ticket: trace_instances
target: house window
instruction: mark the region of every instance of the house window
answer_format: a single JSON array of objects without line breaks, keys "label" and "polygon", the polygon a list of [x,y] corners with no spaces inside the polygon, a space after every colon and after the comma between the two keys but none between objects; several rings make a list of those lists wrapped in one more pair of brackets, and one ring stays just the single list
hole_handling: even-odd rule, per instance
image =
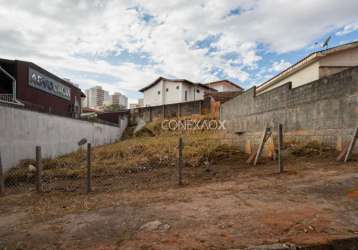
[{"label": "house window", "polygon": [[185,92],[185,101],[187,101],[187,89]]},{"label": "house window", "polygon": [[176,89],[179,90],[179,86],[176,86]]},{"label": "house window", "polygon": [[198,93],[200,93],[200,90],[198,89],[195,91]]},{"label": "house window", "polygon": [[160,95],[160,91],[158,91],[158,95]]},{"label": "house window", "polygon": [[170,89],[166,88],[166,92],[170,91],[168,90]]}]

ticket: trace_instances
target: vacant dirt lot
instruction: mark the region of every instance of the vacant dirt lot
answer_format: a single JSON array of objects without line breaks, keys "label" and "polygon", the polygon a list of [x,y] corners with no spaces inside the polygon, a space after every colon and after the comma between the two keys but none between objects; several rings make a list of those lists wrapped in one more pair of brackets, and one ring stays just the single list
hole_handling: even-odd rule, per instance
[{"label": "vacant dirt lot", "polygon": [[146,172],[128,174],[109,184],[105,190],[99,188],[89,195],[78,192],[51,192],[40,195],[33,193],[6,196],[0,199],[0,248],[15,249],[238,249],[257,245],[277,243],[293,243],[302,244],[321,243],[334,239],[358,236],[358,164],[356,160],[347,164],[337,163],[332,156],[322,157],[291,157],[285,160],[286,173],[280,175],[275,173],[278,169],[275,162],[267,161],[255,167],[245,165],[243,156],[206,168],[185,168],[184,173],[185,186],[178,187],[175,182],[175,171],[173,167],[156,169]]}]

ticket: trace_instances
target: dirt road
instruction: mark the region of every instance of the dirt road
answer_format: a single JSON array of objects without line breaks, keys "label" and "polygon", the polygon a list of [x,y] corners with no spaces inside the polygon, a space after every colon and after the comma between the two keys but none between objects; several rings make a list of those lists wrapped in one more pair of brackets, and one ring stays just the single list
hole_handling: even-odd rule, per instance
[{"label": "dirt road", "polygon": [[354,161],[347,164],[336,163],[333,158],[311,158],[293,158],[285,161],[286,172],[280,175],[276,174],[277,167],[275,162],[268,162],[251,168],[241,160],[234,162],[226,162],[213,166],[210,170],[198,169],[185,169],[184,176],[186,184],[182,187],[176,187],[174,174],[168,175],[168,169],[158,169],[144,173],[138,173],[123,178],[118,188],[107,192],[99,191],[89,195],[74,193],[55,192],[39,195],[33,193],[10,195],[0,199],[0,248],[15,249],[237,249],[264,244],[283,243],[307,244],[325,242],[334,239],[353,237],[358,237],[358,162]]}]

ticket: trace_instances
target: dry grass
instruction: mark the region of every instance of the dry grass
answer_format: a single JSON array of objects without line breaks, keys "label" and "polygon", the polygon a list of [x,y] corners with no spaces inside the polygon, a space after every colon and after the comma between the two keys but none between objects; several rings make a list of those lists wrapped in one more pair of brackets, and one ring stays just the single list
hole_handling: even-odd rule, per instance
[{"label": "dry grass", "polygon": [[[181,135],[184,140],[184,149],[183,151],[186,167],[192,167],[207,166],[211,164],[230,157],[240,152],[237,147],[225,144],[220,139],[220,132],[215,132],[206,130],[181,132],[165,130],[161,128],[161,120],[156,120],[147,124],[140,130],[133,134],[134,128],[128,128],[125,138],[127,138],[113,144],[94,147],[92,154],[92,168],[93,176],[110,176],[119,175],[125,173],[133,173],[166,167],[176,167],[178,156],[178,140]],[[85,173],[86,152],[82,149],[78,151],[52,159],[47,159],[43,161],[44,170],[44,174],[47,178],[70,179],[80,179],[84,177]],[[293,143],[287,143],[290,153],[296,156],[306,156],[321,155],[328,150],[325,146],[317,142],[312,142],[307,144]],[[12,169],[8,175],[8,181],[15,182],[34,180],[33,176],[29,176],[27,169],[28,164],[34,164],[32,160],[24,161],[18,168]],[[206,119],[210,121],[210,117],[202,116],[181,117],[181,121],[189,119],[198,121]]]},{"label": "dry grass", "polygon": [[[178,140],[179,136],[183,137],[185,147],[183,151],[185,162],[185,166],[192,167],[204,166],[229,156],[238,151],[238,149],[228,145],[222,144],[218,138],[219,134],[215,132],[203,130],[193,132],[181,133],[174,131],[163,130],[161,127],[161,120],[155,120],[147,125],[141,130],[134,134],[130,133],[134,130],[127,131],[126,139],[112,144],[94,147],[92,154],[92,168],[94,176],[110,176],[123,173],[131,173],[139,171],[147,171],[156,168],[177,166]],[[82,178],[85,173],[85,160],[86,154],[84,150],[80,149],[78,151],[52,159],[48,159],[43,162],[44,170],[44,176],[51,178]],[[25,170],[29,162],[25,162],[21,167],[13,169],[10,174],[14,179],[19,179],[24,178]],[[202,116],[180,118],[183,120],[188,119],[197,120],[210,119],[210,118]]]},{"label": "dry grass", "polygon": [[317,141],[311,141],[313,142],[305,143],[299,143],[291,142],[293,143],[288,143],[288,147],[292,155],[301,157],[304,156],[308,157],[318,155],[322,155],[333,150],[329,148],[329,147]]}]

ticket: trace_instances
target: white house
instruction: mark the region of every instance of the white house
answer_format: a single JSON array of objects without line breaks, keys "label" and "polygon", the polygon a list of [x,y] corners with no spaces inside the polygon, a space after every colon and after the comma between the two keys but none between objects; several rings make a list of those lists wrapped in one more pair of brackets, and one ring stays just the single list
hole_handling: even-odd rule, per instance
[{"label": "white house", "polygon": [[169,104],[186,102],[200,100],[204,99],[204,94],[208,92],[216,92],[216,90],[207,86],[203,84],[198,83],[194,83],[185,79],[167,79],[163,77],[160,77],[154,81],[154,82],[143,88],[138,90],[144,94],[143,106],[156,106]]},{"label": "white house", "polygon": [[320,51],[309,54],[309,55],[267,81],[263,83],[256,88],[257,94],[261,94],[284,84],[288,82],[292,82],[292,87],[294,88],[305,84],[329,75],[337,73],[344,70],[358,65],[358,41],[346,44]]},{"label": "white house", "polygon": [[220,81],[216,81],[204,84],[206,85],[217,90],[219,92],[230,92],[243,91],[244,89],[238,85],[228,80],[218,80]]}]

